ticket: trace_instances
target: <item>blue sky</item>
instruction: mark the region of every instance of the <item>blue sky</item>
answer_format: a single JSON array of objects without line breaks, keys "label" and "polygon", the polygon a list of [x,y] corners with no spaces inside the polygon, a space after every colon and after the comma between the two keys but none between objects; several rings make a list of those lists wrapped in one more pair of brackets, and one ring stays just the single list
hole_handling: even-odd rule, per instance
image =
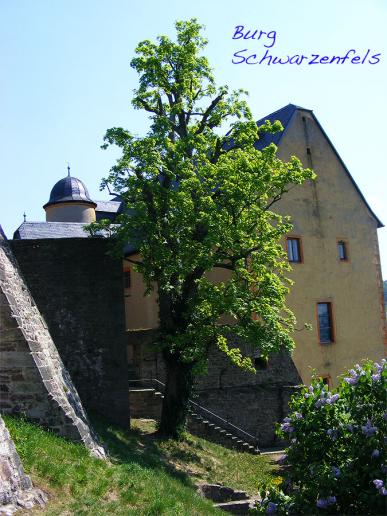
[{"label": "blue sky", "polygon": [[[137,84],[137,75],[128,67],[135,47],[142,39],[153,39],[159,34],[174,34],[174,20],[196,16],[205,26],[209,43],[206,53],[214,69],[218,84],[227,84],[232,88],[244,88],[250,92],[249,102],[254,115],[257,119],[291,102],[313,110],[340,154],[371,206],[382,221],[387,224],[385,137],[387,74],[386,46],[387,4],[384,0],[320,0],[232,1],[210,0],[160,2],[156,0],[55,0],[0,0],[0,133],[0,222],[9,238],[22,221],[24,210],[29,221],[44,220],[43,204],[47,202],[50,190],[56,181],[65,176],[68,160],[73,174],[85,181],[93,199],[107,198],[107,192],[99,192],[99,185],[117,156],[114,150],[102,151],[100,147],[105,130],[113,126],[123,126],[138,134],[146,132],[148,120],[142,112],[134,111],[130,104],[132,92]],[[233,53],[245,47],[260,56],[269,40],[252,40],[242,43],[232,39],[236,25],[243,25],[246,29],[276,32],[275,45],[269,49],[275,55],[282,56],[298,54],[343,55],[352,48],[362,58],[369,48],[372,54],[381,53],[379,64],[309,65],[236,65],[232,63]],[[379,235],[384,277],[387,278],[387,229],[381,229]]]}]

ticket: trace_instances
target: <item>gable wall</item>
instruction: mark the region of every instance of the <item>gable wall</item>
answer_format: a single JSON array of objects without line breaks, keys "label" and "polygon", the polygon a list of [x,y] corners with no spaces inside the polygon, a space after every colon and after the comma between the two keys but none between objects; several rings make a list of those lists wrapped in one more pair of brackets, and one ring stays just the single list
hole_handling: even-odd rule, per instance
[{"label": "gable wall", "polygon": [[[305,166],[310,166],[306,149],[310,146],[313,168],[319,178],[314,182],[309,182],[287,193],[277,206],[280,212],[291,215],[294,225],[293,234],[302,238],[304,263],[293,265],[293,271],[288,275],[296,282],[288,299],[289,307],[296,313],[299,329],[305,322],[313,324],[313,331],[296,332],[295,339],[297,344],[294,354],[295,363],[304,381],[309,382],[312,366],[321,375],[328,374],[333,379],[364,358],[379,360],[383,357],[383,323],[380,306],[380,264],[377,243],[377,225],[324,135],[309,112],[297,111],[289,128],[279,144],[279,156],[285,160],[291,155],[299,156]],[[332,302],[336,339],[334,344],[319,345],[316,320],[316,304],[320,301]],[[337,240],[342,238],[348,241],[349,261],[344,263],[338,259]],[[307,136],[302,118],[306,119]]]}]

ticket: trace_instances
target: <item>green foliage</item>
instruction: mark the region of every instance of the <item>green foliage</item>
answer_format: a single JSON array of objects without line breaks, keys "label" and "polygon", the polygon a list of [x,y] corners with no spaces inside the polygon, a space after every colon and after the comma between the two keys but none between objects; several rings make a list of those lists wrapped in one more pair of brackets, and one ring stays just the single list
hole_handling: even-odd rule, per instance
[{"label": "green foliage", "polygon": [[[127,209],[118,219],[119,224],[111,228],[117,240],[117,251],[121,253],[123,244],[130,242],[137,247],[142,259],[132,261],[143,276],[148,292],[157,286],[160,310],[160,325],[163,349],[183,362],[195,364],[205,361],[209,346],[216,344],[238,364],[251,369],[251,362],[228,350],[222,338],[231,333],[259,347],[264,356],[281,348],[291,349],[293,345],[291,334],[295,324],[294,315],[284,306],[289,284],[284,275],[288,267],[279,239],[291,229],[289,218],[274,213],[271,208],[289,188],[314,177],[313,171],[303,169],[299,160],[293,156],[286,164],[278,158],[273,144],[261,151],[255,149],[254,144],[263,133],[283,130],[281,124],[267,122],[259,128],[253,120],[242,90],[230,92],[227,86],[217,88],[208,60],[201,53],[207,42],[201,34],[202,26],[194,19],[176,23],[177,42],[161,35],[156,43],[144,41],[139,44],[130,66],[139,74],[139,87],[134,93],[133,106],[149,113],[151,125],[147,135],[139,138],[123,128],[108,129],[104,146],[117,145],[123,153],[103,183],[122,196]],[[227,280],[216,283],[209,280],[206,273],[214,269],[224,269],[230,274]],[[217,324],[222,313],[234,322],[221,326]],[[92,225],[92,231],[107,227],[105,223]]]},{"label": "green foliage", "polygon": [[256,510],[261,513],[296,514],[315,514],[319,513],[340,514],[383,514],[387,492],[385,480],[387,471],[385,438],[387,428],[386,397],[387,375],[386,363],[383,359],[381,365],[366,361],[362,367],[356,365],[341,381],[337,388],[330,393],[323,382],[315,379],[309,389],[305,387],[292,398],[289,417],[285,419],[278,431],[280,437],[290,439],[286,461],[288,467],[283,487],[287,489],[288,495],[279,490],[271,489],[263,495],[264,501]]},{"label": "green foliage", "polygon": [[109,462],[92,458],[84,446],[70,442],[22,419],[4,416],[6,423],[26,471],[31,477],[35,485],[49,494],[50,499],[44,513],[54,515],[64,514],[89,515],[194,515],[220,514],[209,501],[201,499],[196,493],[194,483],[202,481],[216,482],[245,490],[253,495],[255,487],[274,480],[271,468],[263,458],[230,450],[188,434],[186,442],[154,439],[154,427],[145,421],[132,421],[132,431],[126,431],[100,420],[94,421],[94,426],[109,449]]}]

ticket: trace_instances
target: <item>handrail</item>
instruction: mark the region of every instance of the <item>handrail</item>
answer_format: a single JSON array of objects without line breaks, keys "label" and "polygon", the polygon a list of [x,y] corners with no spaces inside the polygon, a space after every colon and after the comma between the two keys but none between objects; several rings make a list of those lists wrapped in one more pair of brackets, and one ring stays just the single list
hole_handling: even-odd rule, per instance
[{"label": "handrail", "polygon": [[[248,436],[249,440],[254,442],[258,448],[258,438],[250,434],[244,430],[240,428],[226,420],[209,410],[197,403],[190,399],[189,398],[188,402],[203,411],[207,413],[231,427],[238,431],[238,432]],[[150,378],[146,379],[129,380],[129,383],[140,382],[154,382],[160,385],[165,389],[165,384],[159,380],[155,378]]]}]

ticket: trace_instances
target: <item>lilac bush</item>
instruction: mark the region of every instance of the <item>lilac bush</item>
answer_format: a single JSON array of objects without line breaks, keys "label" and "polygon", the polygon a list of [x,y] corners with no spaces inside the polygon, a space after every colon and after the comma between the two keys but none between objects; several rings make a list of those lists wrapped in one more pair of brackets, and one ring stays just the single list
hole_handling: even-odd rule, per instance
[{"label": "lilac bush", "polygon": [[310,387],[304,387],[291,399],[289,415],[278,428],[277,434],[288,441],[285,460],[286,468],[282,485],[262,492],[262,502],[257,505],[256,512],[260,513],[284,515],[295,514],[370,514],[374,515],[385,514],[387,487],[386,475],[387,471],[386,446],[387,413],[386,409],[387,363],[383,359],[380,364],[367,361],[361,366],[357,364],[343,376],[337,388],[331,391],[319,379],[314,379]]}]

